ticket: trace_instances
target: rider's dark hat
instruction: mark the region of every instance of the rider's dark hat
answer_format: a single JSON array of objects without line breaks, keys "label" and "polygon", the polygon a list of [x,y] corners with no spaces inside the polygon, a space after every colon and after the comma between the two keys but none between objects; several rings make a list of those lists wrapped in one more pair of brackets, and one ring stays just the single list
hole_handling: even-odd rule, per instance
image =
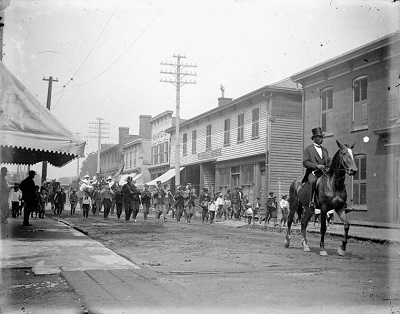
[{"label": "rider's dark hat", "polygon": [[319,136],[323,137],[325,135],[322,133],[322,129],[319,127],[312,129],[312,135],[311,139],[314,139],[314,137]]}]

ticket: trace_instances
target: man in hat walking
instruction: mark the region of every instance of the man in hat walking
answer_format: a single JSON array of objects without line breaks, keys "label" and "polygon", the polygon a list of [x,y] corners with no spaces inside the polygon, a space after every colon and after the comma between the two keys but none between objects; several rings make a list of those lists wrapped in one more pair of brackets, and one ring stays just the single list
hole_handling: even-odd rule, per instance
[{"label": "man in hat walking", "polygon": [[150,190],[149,192],[149,187],[146,183],[144,186],[144,190],[141,193],[141,201],[143,208],[144,221],[147,221],[147,217],[149,213],[149,209],[151,205],[151,198],[152,198]]},{"label": "man in hat walking", "polygon": [[[159,220],[165,209],[165,197],[167,193],[162,185],[161,181],[157,181],[155,189],[153,189],[153,202],[155,206],[156,217],[156,221],[159,222]],[[166,221],[166,217],[164,215],[164,221]]]},{"label": "man in hat walking", "polygon": [[311,139],[315,142],[304,149],[303,160],[303,165],[306,169],[305,175],[303,179],[303,183],[308,181],[311,186],[310,199],[310,203],[309,205],[310,209],[315,209],[315,205],[314,201],[315,193],[316,182],[319,177],[323,175],[323,170],[330,165],[331,160],[330,160],[328,152],[326,148],[321,146],[323,142],[324,135],[321,128],[317,126],[317,128],[312,129],[312,135]]},{"label": "man in hat walking", "polygon": [[31,226],[31,224],[29,224],[29,217],[31,212],[34,212],[37,205],[37,195],[35,189],[35,184],[34,180],[33,180],[36,174],[36,172],[32,170],[31,169],[28,173],[28,177],[23,180],[20,185],[20,190],[22,191],[24,203],[24,211],[23,226]]}]

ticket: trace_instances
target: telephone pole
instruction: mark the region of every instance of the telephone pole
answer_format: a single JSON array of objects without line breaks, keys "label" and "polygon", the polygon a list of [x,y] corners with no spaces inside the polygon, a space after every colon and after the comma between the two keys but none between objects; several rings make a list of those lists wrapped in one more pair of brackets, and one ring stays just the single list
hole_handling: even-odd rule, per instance
[{"label": "telephone pole", "polygon": [[181,63],[181,59],[186,57],[177,53],[172,56],[177,59],[175,63],[167,62],[161,62],[161,65],[171,66],[175,69],[171,70],[161,70],[160,74],[167,74],[172,75],[175,79],[161,79],[160,82],[172,83],[176,88],[176,119],[175,123],[176,127],[175,152],[175,183],[176,187],[180,185],[180,135],[179,131],[180,115],[180,89],[182,85],[189,84],[196,84],[196,81],[190,81],[182,79],[187,76],[197,76],[196,73],[181,71],[185,69],[190,67],[195,68],[198,66],[195,64],[191,64]]},{"label": "telephone pole", "polygon": [[[51,101],[52,87],[52,83],[54,82],[58,82],[58,79],[53,79],[52,75],[51,77],[50,75],[48,79],[44,78],[43,77],[43,81],[48,81],[48,88],[47,103],[46,107],[49,111],[51,107]],[[47,179],[47,161],[43,161],[42,164],[42,183],[46,183]]]},{"label": "telephone pole", "polygon": [[96,118],[97,121],[91,122],[89,122],[89,129],[90,127],[89,133],[93,133],[97,135],[95,136],[89,136],[89,137],[98,139],[98,143],[97,162],[97,174],[100,174],[100,156],[101,144],[101,140],[105,138],[110,138],[107,136],[109,133],[109,127],[107,127],[111,124],[103,122],[104,118]]},{"label": "telephone pole", "polygon": [[[79,165],[80,167],[79,162],[79,156],[77,156],[77,179],[79,179],[79,167],[80,169]],[[75,133],[79,138],[79,135],[82,133],[77,132]],[[79,180],[78,181],[79,183]]]}]

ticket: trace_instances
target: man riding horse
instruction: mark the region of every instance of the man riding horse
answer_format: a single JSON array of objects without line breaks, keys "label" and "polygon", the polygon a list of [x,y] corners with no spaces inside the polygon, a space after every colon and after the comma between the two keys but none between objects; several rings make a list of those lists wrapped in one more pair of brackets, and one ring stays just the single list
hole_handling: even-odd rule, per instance
[{"label": "man riding horse", "polygon": [[325,168],[329,167],[331,160],[329,156],[328,152],[326,148],[321,146],[323,142],[324,135],[321,128],[317,126],[317,128],[312,129],[312,135],[311,139],[315,142],[304,149],[303,160],[303,166],[307,169],[302,182],[303,184],[308,182],[311,186],[309,207],[313,210],[315,209],[315,194],[316,182],[319,177],[323,175],[323,172]]}]

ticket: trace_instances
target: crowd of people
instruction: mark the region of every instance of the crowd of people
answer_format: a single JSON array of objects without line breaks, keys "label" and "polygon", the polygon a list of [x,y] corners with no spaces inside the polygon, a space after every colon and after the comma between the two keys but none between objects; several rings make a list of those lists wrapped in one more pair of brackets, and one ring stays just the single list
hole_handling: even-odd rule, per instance
[{"label": "crowd of people", "polygon": [[[243,219],[247,220],[248,228],[255,219],[266,224],[272,219],[276,225],[278,206],[273,192],[270,193],[266,204],[266,216],[261,220],[261,205],[259,196],[253,203],[249,201],[248,196],[242,193],[242,188],[236,187],[232,193],[229,189],[223,194],[222,192],[212,193],[205,187],[197,196],[195,187],[190,183],[185,186],[178,186],[173,195],[167,185],[163,185],[161,181],[157,181],[157,185],[151,189],[146,183],[143,188],[139,188],[132,182],[132,178],[128,177],[126,183],[121,186],[108,177],[103,185],[93,185],[87,175],[82,179],[79,191],[72,189],[68,196],[63,187],[58,188],[54,191],[35,185],[34,178],[36,174],[33,170],[29,171],[28,177],[19,184],[15,183],[11,189],[6,180],[7,168],[3,167],[1,171],[1,222],[6,224],[9,217],[16,218],[23,214],[23,226],[30,226],[29,218],[44,219],[46,206],[50,204],[54,215],[61,216],[68,201],[70,205],[70,215],[74,216],[79,203],[82,213],[82,218],[88,220],[90,212],[95,216],[99,216],[102,210],[105,220],[115,213],[118,219],[121,219],[123,210],[125,221],[136,221],[138,213],[142,211],[144,221],[147,221],[150,210],[154,209],[155,218],[157,222],[162,221],[167,221],[167,215],[171,212],[171,217],[180,223],[183,218],[189,225],[195,216],[204,224],[214,225],[215,221],[222,220],[229,220],[238,221]],[[286,224],[288,209],[287,195],[284,195],[280,203],[282,214],[281,224]]]}]

